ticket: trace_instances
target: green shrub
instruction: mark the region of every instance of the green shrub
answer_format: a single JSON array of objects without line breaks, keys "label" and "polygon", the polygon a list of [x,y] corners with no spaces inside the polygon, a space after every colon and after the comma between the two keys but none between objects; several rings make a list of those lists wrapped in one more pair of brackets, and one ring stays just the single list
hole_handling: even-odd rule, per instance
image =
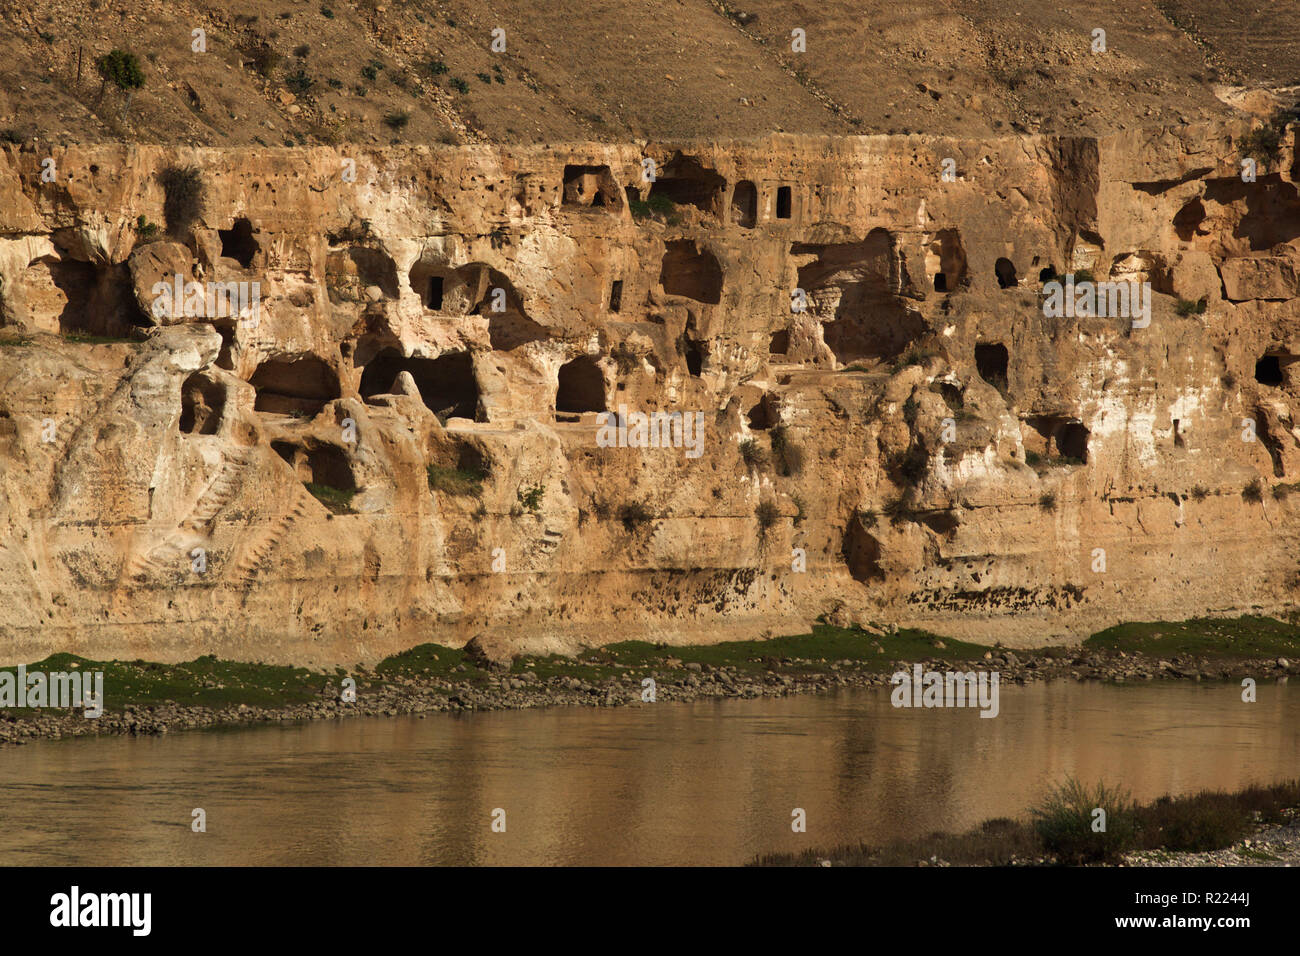
[{"label": "green shrub", "polygon": [[482,83],[490,85],[491,83],[491,77],[488,73],[478,72],[476,76]]},{"label": "green shrub", "polygon": [[320,12],[322,16],[328,19],[334,19],[334,14],[332,9],[327,6],[323,5],[320,8]]},{"label": "green shrub", "polygon": [[652,218],[661,218],[670,224],[676,224],[680,223],[680,217],[677,213],[677,205],[668,197],[661,194],[651,196],[646,200],[633,199],[629,201],[629,208],[634,219],[641,220]]},{"label": "green shrub", "polygon": [[517,493],[517,498],[522,506],[534,512],[538,511],[545,492],[545,485],[539,485],[531,487],[521,487]]},{"label": "green shrub", "polygon": [[469,84],[464,80],[458,77],[453,77],[450,81],[451,86],[458,92],[462,94],[467,94],[469,91]]},{"label": "green shrub", "polygon": [[[1069,777],[1064,783],[1052,789],[1038,806],[1031,810],[1035,829],[1046,850],[1061,862],[1071,865],[1090,863],[1117,863],[1124,854],[1137,848],[1137,821],[1129,792],[1100,783],[1091,789]],[[1105,810],[1105,830],[1094,833],[1094,811],[1098,808]]]},{"label": "green shrub", "polygon": [[1242,489],[1241,496],[1245,501],[1257,503],[1263,501],[1263,486],[1260,478],[1255,478]]},{"label": "green shrub", "polygon": [[1046,492],[1039,497],[1039,507],[1047,511],[1054,511],[1057,506],[1057,498],[1054,492]]},{"label": "green shrub", "polygon": [[317,483],[306,483],[307,490],[334,514],[347,514],[352,513],[351,502],[356,492],[351,489],[339,489],[328,485]]},{"label": "green shrub", "polygon": [[764,532],[775,524],[780,517],[780,513],[778,508],[774,502],[770,501],[764,501],[756,506],[755,512],[760,528]]},{"label": "green shrub", "polygon": [[135,227],[135,231],[142,241],[147,242],[151,240],[159,233],[160,229],[156,224],[149,222],[144,215],[138,215]]},{"label": "green shrub", "polygon": [[425,66],[426,71],[431,75],[436,77],[447,73],[449,68],[441,59],[430,59]]},{"label": "green shrub", "polygon": [[384,117],[383,122],[391,129],[395,131],[399,131],[407,126],[410,120],[410,114],[404,110],[390,110]]},{"label": "green shrub", "polygon": [[372,61],[360,68],[360,74],[367,80],[372,82],[377,79],[379,71],[384,65],[377,61]]},{"label": "green shrub", "polygon": [[144,87],[145,80],[144,74],[139,61],[135,54],[118,49],[114,49],[96,59],[95,66],[105,84],[111,82],[121,90],[127,92]]},{"label": "green shrub", "polygon": [[306,58],[309,54],[311,49],[309,44],[301,44],[292,51],[294,56],[300,59]]},{"label": "green shrub", "polygon": [[1173,851],[1205,852],[1223,849],[1250,835],[1254,830],[1253,814],[1240,801],[1238,797],[1220,793],[1203,793],[1195,796],[1176,798],[1164,796],[1138,812],[1142,846]]},{"label": "green shrub", "polygon": [[1198,484],[1191,491],[1192,498],[1198,502],[1202,502],[1208,497],[1209,493],[1208,489],[1203,486]]}]

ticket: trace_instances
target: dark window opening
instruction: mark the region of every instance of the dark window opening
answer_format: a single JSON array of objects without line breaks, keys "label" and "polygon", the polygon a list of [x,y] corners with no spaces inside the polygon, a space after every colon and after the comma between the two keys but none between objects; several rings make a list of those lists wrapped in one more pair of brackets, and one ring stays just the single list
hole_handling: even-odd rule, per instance
[{"label": "dark window opening", "polygon": [[787,355],[789,348],[789,330],[781,330],[772,334],[769,345],[769,353],[775,355]]},{"label": "dark window opening", "polygon": [[1087,463],[1089,431],[1081,423],[1071,422],[1062,426],[1057,432],[1054,439],[1058,454],[1064,458],[1077,460],[1083,463]]},{"label": "dark window opening", "polygon": [[1255,371],[1255,379],[1261,384],[1272,387],[1279,387],[1285,382],[1279,357],[1275,355],[1265,355],[1256,362]]},{"label": "dark window opening", "polygon": [[555,407],[557,412],[579,413],[606,410],[605,378],[595,359],[589,356],[582,356],[567,363],[560,369]]},{"label": "dark window opening", "polygon": [[251,223],[246,219],[235,220],[232,230],[218,230],[221,243],[221,256],[235,260],[245,269],[249,268],[260,247],[253,235]]},{"label": "dark window opening", "polygon": [[1180,448],[1185,447],[1185,442],[1180,430],[1180,419],[1172,419],[1172,426],[1174,445]]},{"label": "dark window opening", "polygon": [[760,430],[768,430],[780,422],[780,416],[777,404],[770,395],[765,394],[747,413],[748,422],[751,429]]},{"label": "dark window opening", "polygon": [[737,183],[733,193],[731,207],[732,221],[745,228],[751,228],[755,225],[757,217],[757,190],[755,184],[749,181],[742,181]]},{"label": "dark window opening", "polygon": [[1054,267],[1049,265],[1041,270],[1039,274],[1039,281],[1042,283],[1046,283],[1055,280],[1057,277],[1057,273]]},{"label": "dark window opening", "polygon": [[279,457],[292,467],[297,468],[297,458],[298,446],[290,442],[280,440],[272,441],[272,448]]},{"label": "dark window opening", "polygon": [[1008,387],[1008,370],[1009,354],[1005,346],[998,343],[976,344],[975,357],[978,375],[987,383],[1002,391],[1006,391]]},{"label": "dark window opening", "polygon": [[687,339],[684,344],[684,358],[690,375],[698,377],[702,372],[704,355],[700,343]]},{"label": "dark window opening", "polygon": [[995,265],[995,272],[999,288],[1004,289],[1016,287],[1017,283],[1017,275],[1016,270],[1012,262],[1005,257],[997,258]]},{"label": "dark window opening", "polygon": [[385,348],[365,365],[360,384],[361,396],[367,400],[377,394],[391,394],[399,375],[405,371],[411,375],[423,404],[443,421],[453,417],[476,420],[480,396],[471,353],[466,351],[449,353],[433,359],[404,357],[396,348]]},{"label": "dark window opening", "polygon": [[1173,219],[1173,225],[1178,238],[1184,242],[1191,242],[1197,234],[1206,217],[1206,211],[1203,202],[1199,199],[1194,199],[1183,206]]},{"label": "dark window opening", "polygon": [[779,219],[787,219],[791,218],[792,201],[792,190],[790,186],[782,186],[777,189],[776,210],[776,217]]},{"label": "dark window opening", "polygon": [[437,311],[442,309],[443,300],[444,280],[443,276],[430,276],[428,284],[427,291],[426,306],[431,310]]},{"label": "dark window opening", "polygon": [[609,311],[614,312],[619,312],[621,307],[621,302],[623,287],[623,280],[614,280],[611,286]]},{"label": "dark window opening", "polygon": [[933,284],[935,292],[946,293],[950,290],[948,289],[947,276],[941,272],[934,275]]}]

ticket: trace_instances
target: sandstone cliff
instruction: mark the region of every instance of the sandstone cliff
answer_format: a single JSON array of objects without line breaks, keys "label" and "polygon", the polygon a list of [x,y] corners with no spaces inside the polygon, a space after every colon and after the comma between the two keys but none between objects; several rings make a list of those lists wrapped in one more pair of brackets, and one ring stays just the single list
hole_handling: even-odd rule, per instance
[{"label": "sandstone cliff", "polygon": [[[197,655],[321,664],[367,661],[426,640],[458,643],[484,630],[531,649],[644,637],[676,643],[802,631],[817,614],[1011,644],[1073,639],[1117,620],[1285,610],[1295,590],[1300,499],[1286,494],[1300,469],[1300,215],[1293,125],[1254,183],[1241,180],[1242,121],[1221,120],[1088,137],[774,136],[759,140],[418,148],[192,149],[118,145],[0,152],[0,657],[27,661],[61,649],[101,657],[188,658]],[[1042,285],[1064,273],[1152,284],[1151,320],[1044,316]],[[616,410],[705,413],[701,449],[601,447],[597,413]],[[160,311],[158,288],[184,283],[258,283],[257,309],[213,314],[210,300]],[[205,194],[197,220],[180,223],[163,181],[192,166]]]}]

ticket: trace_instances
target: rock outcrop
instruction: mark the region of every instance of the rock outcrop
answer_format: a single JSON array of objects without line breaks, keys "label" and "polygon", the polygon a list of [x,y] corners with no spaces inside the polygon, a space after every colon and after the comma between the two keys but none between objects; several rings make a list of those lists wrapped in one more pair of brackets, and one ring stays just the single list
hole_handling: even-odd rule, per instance
[{"label": "rock outcrop", "polygon": [[[1013,645],[1072,640],[1119,620],[1283,610],[1297,585],[1298,499],[1287,495],[1300,470],[1300,205],[1291,126],[1276,157],[1243,182],[1239,124],[1225,122],[1086,137],[778,136],[756,141],[360,149],[179,149],[115,146],[0,152],[0,657],[17,662],[64,650],[99,657],[183,660],[197,655],[316,664],[368,661],[427,640],[457,644],[485,631],[501,646],[533,651],[633,638],[689,642],[802,631],[818,614]],[[1064,277],[1151,285],[1149,325],[1138,316],[1049,316],[1044,286]],[[180,221],[163,172],[195,167],[204,197],[193,222]],[[622,433],[599,419],[624,409]]]}]

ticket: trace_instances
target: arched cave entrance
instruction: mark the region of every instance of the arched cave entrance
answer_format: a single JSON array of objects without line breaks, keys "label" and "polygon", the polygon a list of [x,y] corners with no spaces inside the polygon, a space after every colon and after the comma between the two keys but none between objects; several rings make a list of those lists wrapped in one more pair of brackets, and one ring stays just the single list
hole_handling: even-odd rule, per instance
[{"label": "arched cave entrance", "polygon": [[574,413],[605,411],[607,407],[604,376],[596,360],[589,356],[580,356],[562,366],[559,372],[555,407],[557,412]]},{"label": "arched cave entrance", "polygon": [[746,180],[737,183],[734,189],[731,204],[732,222],[745,228],[753,228],[757,218],[757,189],[753,182]]},{"label": "arched cave entrance", "polygon": [[1017,287],[1018,282],[1016,270],[1011,260],[1005,257],[1001,257],[996,260],[995,267],[995,274],[999,288],[1004,289]]},{"label": "arched cave entrance", "polygon": [[186,379],[181,388],[182,408],[179,424],[181,433],[211,435],[217,433],[224,409],[226,396],[224,386],[202,372],[195,372]]},{"label": "arched cave entrance", "polygon": [[980,343],[975,346],[975,357],[977,372],[985,382],[1002,391],[1006,391],[1008,387],[1008,372],[1009,356],[1007,348],[1000,343]]}]

